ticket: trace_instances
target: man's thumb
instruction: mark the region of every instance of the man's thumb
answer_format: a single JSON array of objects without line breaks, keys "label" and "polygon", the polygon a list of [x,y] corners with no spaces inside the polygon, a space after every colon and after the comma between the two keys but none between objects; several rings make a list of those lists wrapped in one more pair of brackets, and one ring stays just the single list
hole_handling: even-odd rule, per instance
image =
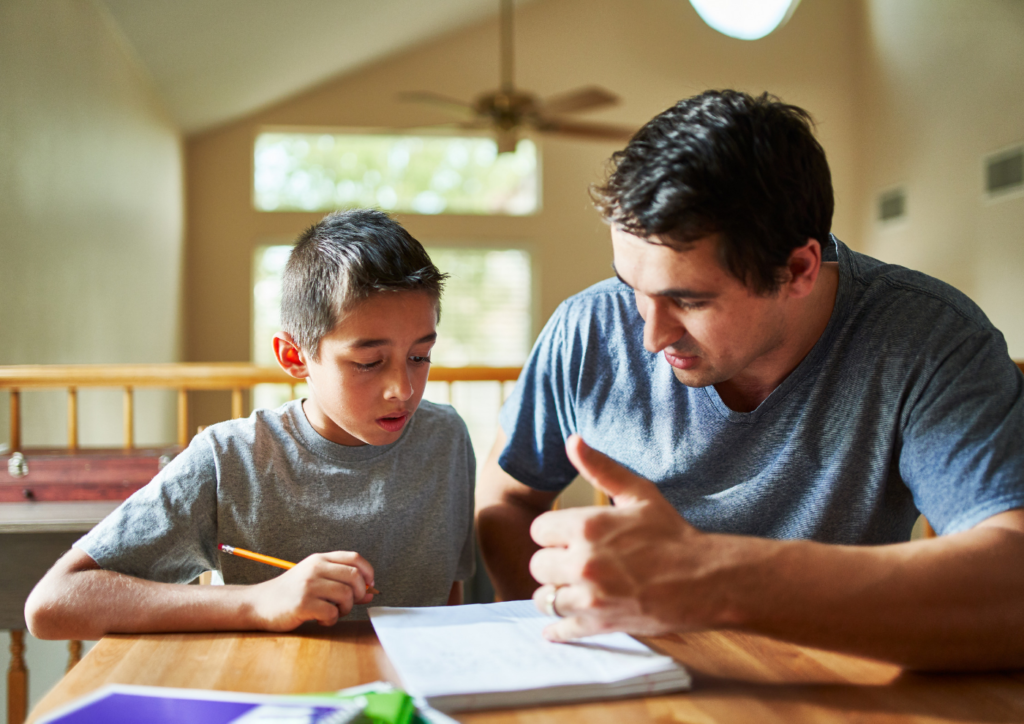
[{"label": "man's thumb", "polygon": [[566,442],[566,451],[569,458],[578,471],[588,482],[614,499],[617,506],[636,504],[649,498],[652,494],[661,495],[656,487],[650,482],[636,475],[606,455],[589,447],[580,436],[575,434],[570,436]]}]

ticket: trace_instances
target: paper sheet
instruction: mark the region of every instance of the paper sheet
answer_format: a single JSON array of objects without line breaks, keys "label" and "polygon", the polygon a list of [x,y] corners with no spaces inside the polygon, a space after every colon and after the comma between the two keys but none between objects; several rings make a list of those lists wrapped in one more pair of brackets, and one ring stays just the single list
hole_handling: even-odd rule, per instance
[{"label": "paper sheet", "polygon": [[664,672],[679,672],[688,681],[684,671],[672,658],[658,654],[628,635],[620,633],[598,635],[570,643],[550,643],[541,636],[542,629],[555,620],[538,612],[531,600],[504,603],[424,608],[370,608],[369,613],[379,639],[410,693],[425,697],[536,689],[561,686],[605,685]]}]

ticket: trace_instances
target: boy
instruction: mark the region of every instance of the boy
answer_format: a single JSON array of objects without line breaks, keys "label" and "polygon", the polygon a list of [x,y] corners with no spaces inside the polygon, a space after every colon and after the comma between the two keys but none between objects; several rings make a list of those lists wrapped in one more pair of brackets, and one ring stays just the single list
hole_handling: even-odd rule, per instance
[{"label": "boy", "polygon": [[[473,572],[473,486],[475,461],[465,425],[451,408],[421,401],[428,374],[444,278],[415,239],[382,212],[359,210],[329,215],[300,236],[285,271],[282,299],[282,331],[273,338],[276,357],[288,375],[308,381],[309,398],[207,428],[152,481],[74,545],[39,582],[26,603],[26,621],[38,638],[93,639],[110,632],[225,630],[290,630],[310,619],[329,626],[342,617],[366,619],[365,605],[376,599],[367,589],[380,588],[376,604],[401,606],[461,603],[461,582]],[[299,563],[287,571],[217,552],[219,542]],[[226,586],[183,586],[210,568],[221,572]]]}]

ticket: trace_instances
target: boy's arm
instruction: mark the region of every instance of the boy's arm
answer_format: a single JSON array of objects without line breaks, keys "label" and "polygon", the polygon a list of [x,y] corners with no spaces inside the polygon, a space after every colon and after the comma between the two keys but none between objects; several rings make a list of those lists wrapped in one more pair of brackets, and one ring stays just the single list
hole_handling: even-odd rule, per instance
[{"label": "boy's arm", "polygon": [[354,604],[368,603],[373,597],[365,591],[373,582],[373,567],[355,552],[336,552],[311,555],[282,575],[260,584],[249,586],[191,585],[155,582],[103,569],[85,552],[73,548],[50,569],[26,600],[25,617],[32,635],[42,639],[97,639],[108,633],[133,633],[179,631],[250,630],[288,631],[311,619],[328,626],[349,613]]}]

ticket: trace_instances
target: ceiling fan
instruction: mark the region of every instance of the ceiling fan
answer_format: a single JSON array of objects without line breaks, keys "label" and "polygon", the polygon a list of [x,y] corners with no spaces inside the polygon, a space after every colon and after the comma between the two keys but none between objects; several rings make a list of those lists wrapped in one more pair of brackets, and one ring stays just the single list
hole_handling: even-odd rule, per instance
[{"label": "ceiling fan", "polygon": [[626,141],[633,136],[635,129],[615,125],[585,122],[564,118],[560,114],[572,114],[613,105],[619,102],[618,96],[598,86],[583,87],[542,100],[534,94],[516,89],[513,82],[513,0],[500,0],[500,45],[501,81],[499,89],[478,95],[472,102],[464,102],[431,92],[408,92],[398,95],[401,100],[425,103],[442,108],[465,119],[455,125],[460,128],[490,130],[495,134],[499,153],[514,152],[521,130],[530,129],[543,133],[588,138]]}]

